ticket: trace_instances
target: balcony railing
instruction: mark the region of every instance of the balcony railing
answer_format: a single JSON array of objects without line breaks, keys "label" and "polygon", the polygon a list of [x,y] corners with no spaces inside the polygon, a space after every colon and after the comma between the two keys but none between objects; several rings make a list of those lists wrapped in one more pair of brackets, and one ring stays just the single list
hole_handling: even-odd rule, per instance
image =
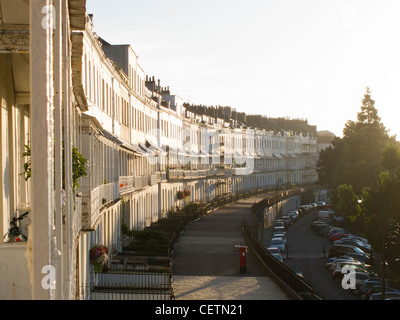
[{"label": "balcony railing", "polygon": [[72,221],[73,225],[72,227],[73,233],[74,238],[76,239],[79,235],[80,231],[82,227],[82,196],[80,196],[75,198],[75,209],[73,213],[73,217]]},{"label": "balcony railing", "polygon": [[171,288],[172,278],[172,273],[161,273],[133,272],[125,273],[121,270],[120,272],[116,271],[106,273],[102,273],[94,275],[94,286],[106,288],[111,287],[127,288],[138,289],[167,289]]},{"label": "balcony railing", "polygon": [[109,183],[98,186],[89,192],[83,193],[82,198],[82,230],[93,230],[96,223],[100,216],[101,208],[107,204],[113,201],[119,197],[119,189],[117,183]]},{"label": "balcony railing", "polygon": [[169,179],[182,179],[184,176],[184,170],[176,169],[170,169],[169,172]]},{"label": "balcony railing", "polygon": [[156,173],[157,177],[157,180],[160,181],[166,181],[167,179],[166,172],[158,172]]},{"label": "balcony railing", "polygon": [[184,178],[187,179],[198,179],[199,177],[199,173],[200,172],[196,171],[185,170],[184,173]]},{"label": "balcony railing", "polygon": [[132,192],[135,188],[135,178],[132,176],[120,176],[119,179],[119,191],[121,195],[127,193]]},{"label": "balcony railing", "polygon": [[216,168],[211,169],[207,170],[207,176],[212,176],[225,175],[225,173],[224,169]]},{"label": "balcony railing", "polygon": [[199,177],[203,177],[203,178],[207,176],[207,170],[198,170],[198,173]]},{"label": "balcony railing", "polygon": [[18,242],[14,243],[4,243],[0,244],[0,294],[1,300],[32,300],[31,291],[31,283],[29,277],[29,270],[28,261],[25,256],[27,248],[27,242]]},{"label": "balcony railing", "polygon": [[144,188],[148,186],[149,184],[149,178],[146,174],[146,176],[142,176],[134,177],[135,181],[135,188],[138,189]]},{"label": "balcony railing", "polygon": [[148,184],[151,186],[157,183],[157,174],[151,174],[153,175],[149,175],[148,178]]}]

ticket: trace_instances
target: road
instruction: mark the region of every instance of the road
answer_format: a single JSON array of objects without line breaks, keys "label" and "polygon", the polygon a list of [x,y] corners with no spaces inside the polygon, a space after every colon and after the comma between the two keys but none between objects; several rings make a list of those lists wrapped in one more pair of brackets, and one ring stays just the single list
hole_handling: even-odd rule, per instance
[{"label": "road", "polygon": [[[313,218],[317,215],[318,211],[314,211],[302,216],[297,222],[288,228],[287,233],[288,254],[283,254],[284,264],[296,272],[302,272],[304,278],[314,289],[317,294],[325,300],[360,300],[359,296],[354,295],[350,292],[342,289],[340,284],[335,283],[330,272],[323,266],[327,260],[324,256],[324,246],[327,257],[331,245],[328,238],[314,234],[310,227]],[[267,228],[264,233],[262,242],[266,247],[269,241],[272,228]]]}]

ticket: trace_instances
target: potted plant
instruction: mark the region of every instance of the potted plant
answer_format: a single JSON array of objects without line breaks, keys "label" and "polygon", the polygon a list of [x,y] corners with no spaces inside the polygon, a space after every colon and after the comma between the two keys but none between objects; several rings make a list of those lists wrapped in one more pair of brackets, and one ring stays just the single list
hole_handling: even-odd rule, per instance
[{"label": "potted plant", "polygon": [[182,200],[184,197],[184,193],[182,191],[178,191],[177,194],[177,198],[178,200]]},{"label": "potted plant", "polygon": [[93,265],[95,274],[100,273],[102,273],[107,268],[108,258],[108,248],[102,245],[97,245],[93,246],[90,250],[89,255],[90,259],[90,263]]},{"label": "potted plant", "polygon": [[22,154],[23,157],[27,157],[27,162],[24,163],[24,172],[23,172],[19,175],[24,175],[25,182],[26,180],[27,182],[30,177],[31,179],[31,152],[30,145],[25,143],[24,148],[25,146],[25,150]]},{"label": "potted plant", "polygon": [[[79,179],[82,177],[87,177],[86,167],[87,159],[79,152],[77,148],[73,147],[72,150],[72,178],[73,186],[72,184],[73,191],[79,188]],[[31,148],[29,144],[25,144],[25,150],[22,154],[23,157],[27,157],[27,162],[24,163],[24,172],[20,173],[20,175],[24,175],[25,182],[31,178],[32,173],[31,152]],[[63,151],[63,166],[62,171],[63,169],[63,188],[65,188],[64,177],[65,168],[64,161],[64,149]]]}]

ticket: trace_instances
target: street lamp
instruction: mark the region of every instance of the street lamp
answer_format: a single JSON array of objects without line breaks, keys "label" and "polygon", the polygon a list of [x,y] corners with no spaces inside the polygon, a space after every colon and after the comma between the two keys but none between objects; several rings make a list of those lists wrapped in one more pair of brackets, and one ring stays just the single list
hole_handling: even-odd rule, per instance
[{"label": "street lamp", "polygon": [[279,176],[277,180],[276,194],[278,195],[279,191],[279,183],[282,183],[283,181]]},{"label": "street lamp", "polygon": [[[390,244],[395,245],[400,243],[400,224],[396,223],[395,225],[387,229],[384,235],[383,246],[383,260],[382,265],[383,269],[382,290],[382,300],[385,300],[386,280],[386,270],[387,260],[386,253],[387,245]],[[397,262],[400,259],[396,259]]]}]

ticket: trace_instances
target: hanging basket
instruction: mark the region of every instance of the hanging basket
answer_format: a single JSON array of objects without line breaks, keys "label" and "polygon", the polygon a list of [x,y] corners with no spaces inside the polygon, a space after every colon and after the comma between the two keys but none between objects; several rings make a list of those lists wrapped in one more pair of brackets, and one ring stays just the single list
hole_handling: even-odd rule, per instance
[{"label": "hanging basket", "polygon": [[184,197],[184,193],[182,191],[178,191],[177,194],[177,198],[178,200],[182,200]]},{"label": "hanging basket", "polygon": [[95,274],[96,273],[102,273],[108,262],[108,248],[102,245],[94,245],[90,250],[89,255],[90,263],[93,265]]}]

